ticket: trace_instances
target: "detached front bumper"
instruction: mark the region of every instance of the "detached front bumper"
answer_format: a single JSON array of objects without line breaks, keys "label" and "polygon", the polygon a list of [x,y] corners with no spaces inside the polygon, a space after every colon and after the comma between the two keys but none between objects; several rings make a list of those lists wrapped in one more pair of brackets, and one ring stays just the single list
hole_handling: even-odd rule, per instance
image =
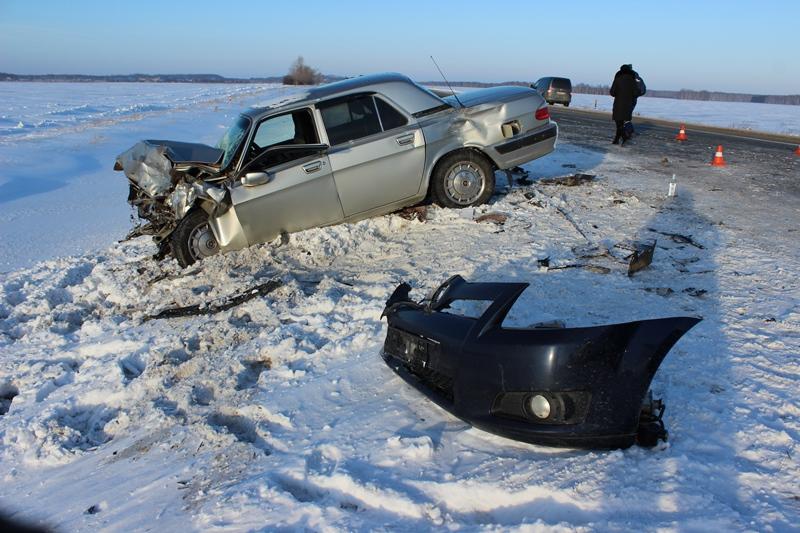
[{"label": "detached front bumper", "polygon": [[[399,286],[387,303],[384,313],[388,320],[389,328],[382,355],[387,364],[409,383],[458,417],[481,429],[517,440],[547,445],[586,448],[625,448],[637,442],[653,445],[653,424],[664,430],[659,416],[649,407],[643,410],[643,403],[656,370],[675,342],[701,319],[690,317],[677,317],[584,328],[548,328],[508,329],[502,327],[502,321],[528,283],[468,283],[456,275],[436,290],[430,298],[418,304],[408,298],[410,287],[406,284]],[[444,312],[456,300],[481,300],[489,306],[477,319]]]}]

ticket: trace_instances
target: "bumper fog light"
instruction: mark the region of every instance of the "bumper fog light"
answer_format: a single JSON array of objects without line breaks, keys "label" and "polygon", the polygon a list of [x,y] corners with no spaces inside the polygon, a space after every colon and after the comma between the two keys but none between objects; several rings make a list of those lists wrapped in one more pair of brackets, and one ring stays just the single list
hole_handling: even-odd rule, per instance
[{"label": "bumper fog light", "polygon": [[544,396],[540,395],[536,395],[531,397],[529,401],[529,407],[530,411],[537,417],[541,419],[545,419],[549,416],[551,411],[551,407],[549,402]]}]

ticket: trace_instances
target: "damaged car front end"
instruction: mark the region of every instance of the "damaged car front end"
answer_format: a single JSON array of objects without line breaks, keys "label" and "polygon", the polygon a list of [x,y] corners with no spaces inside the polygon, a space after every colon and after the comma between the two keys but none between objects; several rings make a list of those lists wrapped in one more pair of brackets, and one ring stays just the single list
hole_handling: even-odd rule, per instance
[{"label": "damaged car front end", "polygon": [[[386,316],[389,328],[382,353],[385,362],[404,379],[447,410],[478,428],[513,439],[545,445],[584,448],[624,448],[636,443],[649,447],[667,436],[662,420],[664,404],[648,395],[649,386],[661,362],[675,343],[701,319],[690,317],[674,317],[590,327],[566,328],[554,324],[528,328],[503,328],[503,320],[528,283],[469,283],[459,276],[453,276],[419,304],[409,298],[410,285],[400,284],[388,300],[382,316]],[[475,317],[454,313],[451,308],[457,301],[482,302],[484,311]]]},{"label": "damaged car front end", "polygon": [[[178,225],[194,208],[205,213],[205,218],[224,213],[230,206],[230,193],[225,181],[228,176],[226,171],[231,165],[249,126],[249,118],[241,116],[231,127],[215,147],[202,144],[160,140],[147,140],[139,142],[118,156],[113,169],[124,172],[128,179],[129,187],[128,201],[142,222],[128,236],[151,235],[159,248],[159,255],[163,256],[170,252],[169,239]],[[195,228],[196,237],[203,237],[204,246],[194,250],[194,255],[206,256],[217,252],[216,242],[207,225]]]},{"label": "damaged car front end", "polygon": [[204,145],[171,141],[146,140],[139,142],[118,156],[113,169],[124,171],[128,179],[128,202],[135,210],[140,219],[146,222],[135,229],[131,235],[152,235],[158,245],[166,244],[166,238],[173,232],[179,221],[185,217],[197,202],[209,211],[219,211],[229,196],[226,188],[214,184],[225,176],[220,176],[220,168],[225,154],[224,150]]}]

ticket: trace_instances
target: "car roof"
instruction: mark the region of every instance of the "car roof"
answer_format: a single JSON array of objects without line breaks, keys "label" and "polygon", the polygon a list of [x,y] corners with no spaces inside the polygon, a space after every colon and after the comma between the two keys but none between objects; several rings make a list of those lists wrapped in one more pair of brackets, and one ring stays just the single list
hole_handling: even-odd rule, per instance
[{"label": "car roof", "polygon": [[398,73],[381,73],[355,77],[323,85],[309,87],[307,90],[267,105],[246,110],[243,114],[251,118],[256,119],[266,114],[273,114],[277,111],[294,108],[314,103],[330,97],[362,92],[377,92],[385,95],[400,105],[410,114],[448,104],[428,90],[418,85],[406,76]]}]

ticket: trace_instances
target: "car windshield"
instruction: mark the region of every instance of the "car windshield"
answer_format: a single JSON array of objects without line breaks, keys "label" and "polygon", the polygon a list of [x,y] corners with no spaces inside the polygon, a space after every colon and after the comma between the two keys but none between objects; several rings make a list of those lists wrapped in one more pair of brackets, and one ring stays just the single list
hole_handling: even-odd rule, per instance
[{"label": "car windshield", "polygon": [[249,127],[250,121],[246,116],[239,116],[231,127],[225,133],[216,146],[224,151],[221,168],[226,168],[231,161],[243,139]]}]

